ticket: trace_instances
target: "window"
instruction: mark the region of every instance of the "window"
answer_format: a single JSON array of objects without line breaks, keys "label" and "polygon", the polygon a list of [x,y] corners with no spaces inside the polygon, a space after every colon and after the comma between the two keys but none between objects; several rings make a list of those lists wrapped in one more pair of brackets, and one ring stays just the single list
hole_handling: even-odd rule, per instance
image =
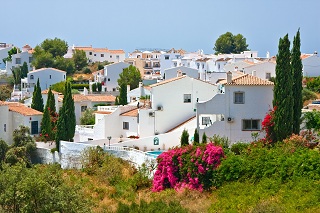
[{"label": "window", "polygon": [[87,106],[81,106],[81,112],[84,112],[87,108]]},{"label": "window", "polygon": [[101,57],[104,57],[104,54],[101,54]]},{"label": "window", "polygon": [[244,104],[244,92],[235,92],[234,95],[234,103],[237,104]]},{"label": "window", "polygon": [[202,125],[206,125],[210,124],[210,120],[211,122],[210,117],[202,117]]},{"label": "window", "polygon": [[29,57],[29,62],[30,64],[33,60],[33,57]]},{"label": "window", "polygon": [[51,75],[49,77],[51,80]]},{"label": "window", "polygon": [[64,78],[65,80],[65,76],[64,74]]},{"label": "window", "polygon": [[266,73],[266,79],[270,80],[271,78],[271,73]]},{"label": "window", "polygon": [[4,132],[6,132],[6,124],[4,124]]},{"label": "window", "polygon": [[119,55],[116,55],[116,58],[119,59]]},{"label": "window", "polygon": [[112,55],[110,55],[110,58],[112,58]]},{"label": "window", "polygon": [[21,64],[21,58],[16,58],[16,64]]},{"label": "window", "polygon": [[169,60],[169,55],[165,55],[165,60]]},{"label": "window", "polygon": [[177,67],[177,62],[174,62],[174,67]]},{"label": "window", "polygon": [[93,55],[96,56],[96,54]]},{"label": "window", "polygon": [[92,52],[89,52],[89,55],[92,55]]},{"label": "window", "polygon": [[197,63],[197,69],[199,69],[200,65],[201,64]]},{"label": "window", "polygon": [[191,94],[184,94],[184,103],[191,103]]},{"label": "window", "polygon": [[31,121],[31,135],[38,134],[39,130],[38,129],[38,121]]},{"label": "window", "polygon": [[202,64],[202,69],[204,69],[204,64]]},{"label": "window", "polygon": [[246,119],[242,120],[242,129],[243,131],[248,130],[258,130],[256,131],[260,130],[260,120],[258,119]]},{"label": "window", "polygon": [[110,81],[110,78],[108,78],[108,81]]},{"label": "window", "polygon": [[34,77],[33,75],[30,75],[30,78],[31,80],[35,78]]},{"label": "window", "polygon": [[125,130],[129,130],[129,122],[123,122],[123,129]]}]

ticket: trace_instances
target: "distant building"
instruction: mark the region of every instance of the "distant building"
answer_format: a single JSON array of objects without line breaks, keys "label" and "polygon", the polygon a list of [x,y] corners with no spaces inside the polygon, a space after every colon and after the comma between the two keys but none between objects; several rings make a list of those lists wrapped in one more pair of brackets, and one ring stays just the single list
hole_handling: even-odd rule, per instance
[{"label": "distant building", "polygon": [[85,51],[86,55],[87,59],[88,57],[89,62],[101,62],[106,61],[115,63],[119,62],[123,62],[125,59],[125,52],[122,50],[111,50],[107,48],[94,48],[91,46],[82,47],[78,46],[79,47],[73,47],[73,50],[81,50]]}]

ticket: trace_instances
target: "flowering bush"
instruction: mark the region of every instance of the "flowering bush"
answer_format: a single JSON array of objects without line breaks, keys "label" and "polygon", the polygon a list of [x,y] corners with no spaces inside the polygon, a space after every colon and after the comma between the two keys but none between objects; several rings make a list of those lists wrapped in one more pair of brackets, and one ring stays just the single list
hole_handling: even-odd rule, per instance
[{"label": "flowering bush", "polygon": [[276,105],[272,110],[269,110],[269,113],[267,113],[263,121],[262,122],[262,131],[265,131],[266,135],[264,139],[262,140],[266,143],[271,143],[275,140],[273,128],[274,124],[274,121],[273,121],[275,110],[277,109]]},{"label": "flowering bush", "polygon": [[191,189],[195,189],[200,191],[210,188],[212,184],[212,175],[214,171],[220,164],[221,160],[224,156],[223,150],[220,146],[216,146],[212,143],[211,143],[200,146],[194,146],[190,145],[179,148],[176,148],[163,153],[157,158],[158,164],[157,170],[154,175],[152,191],[159,191],[163,190],[167,188],[175,188],[176,190],[180,190],[186,188]]}]

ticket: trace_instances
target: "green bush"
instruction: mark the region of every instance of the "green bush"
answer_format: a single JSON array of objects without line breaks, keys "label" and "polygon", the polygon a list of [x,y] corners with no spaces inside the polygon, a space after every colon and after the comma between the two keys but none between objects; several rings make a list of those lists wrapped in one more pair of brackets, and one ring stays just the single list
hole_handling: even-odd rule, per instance
[{"label": "green bush", "polygon": [[312,100],[317,98],[316,92],[315,94],[313,91],[312,91],[308,89],[304,88],[303,87],[302,94],[302,101],[304,102],[308,100]]},{"label": "green bush", "polygon": [[134,203],[130,204],[130,205],[119,202],[118,206],[117,213],[126,213],[130,212],[139,213],[151,213],[155,212],[164,213],[188,213],[187,209],[184,208],[177,202],[170,201],[168,204],[162,201],[152,201],[148,203],[142,199],[139,204]]},{"label": "green bush", "polygon": [[89,84],[73,84],[71,85],[72,89],[77,89],[77,90],[86,88],[89,89]]},{"label": "green bush", "polygon": [[236,143],[231,146],[231,151],[235,154],[237,155],[244,154],[247,150],[249,146],[249,144],[248,143],[244,143],[238,142],[240,143]]}]

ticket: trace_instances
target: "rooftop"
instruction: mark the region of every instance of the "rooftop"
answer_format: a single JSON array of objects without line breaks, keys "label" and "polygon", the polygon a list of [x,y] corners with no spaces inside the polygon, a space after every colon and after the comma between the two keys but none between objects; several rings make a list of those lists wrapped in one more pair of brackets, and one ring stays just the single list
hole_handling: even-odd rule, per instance
[{"label": "rooftop", "polygon": [[43,113],[34,109],[28,107],[20,103],[14,102],[11,103],[7,102],[5,103],[8,103],[9,107],[9,111],[16,112],[20,114],[25,116],[42,115]]},{"label": "rooftop", "polygon": [[244,85],[249,86],[266,85],[274,85],[274,83],[268,80],[265,80],[249,74],[244,74],[246,75],[237,76],[239,77],[232,78],[232,82],[231,83],[227,83],[227,80],[221,81],[221,84],[230,85]]},{"label": "rooftop", "polygon": [[138,115],[138,109],[134,109],[129,111],[128,111],[119,115],[124,116],[137,117]]}]

